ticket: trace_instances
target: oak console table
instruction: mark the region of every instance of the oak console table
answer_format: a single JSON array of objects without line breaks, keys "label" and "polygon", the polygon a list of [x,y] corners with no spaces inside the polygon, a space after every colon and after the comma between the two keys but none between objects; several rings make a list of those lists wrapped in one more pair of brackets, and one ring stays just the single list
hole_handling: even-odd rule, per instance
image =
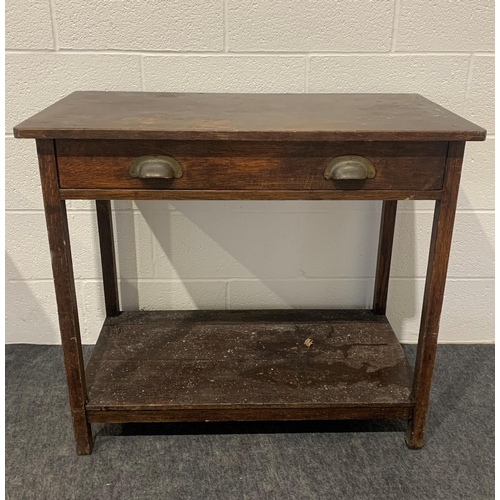
[{"label": "oak console table", "polygon": [[[190,94],[109,92],[75,92],[13,128],[15,137],[36,139],[71,411],[78,454],[90,454],[93,447],[91,422],[138,422],[341,419],[408,419],[407,443],[412,450],[422,447],[465,141],[484,140],[487,131],[420,96],[407,94],[322,94],[298,95]],[[120,311],[110,200],[147,200],[383,200],[373,308],[368,310],[169,311]],[[385,315],[397,200],[436,200],[416,362],[413,371]],[[96,199],[105,300],[107,317],[88,365],[84,367],[65,202],[69,199]]]}]

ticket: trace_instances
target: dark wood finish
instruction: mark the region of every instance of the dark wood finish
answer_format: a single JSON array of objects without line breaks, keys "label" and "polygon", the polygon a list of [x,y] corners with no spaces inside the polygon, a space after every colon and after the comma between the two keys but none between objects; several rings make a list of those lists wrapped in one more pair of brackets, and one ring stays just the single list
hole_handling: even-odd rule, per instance
[{"label": "dark wood finish", "polygon": [[295,191],[277,190],[263,190],[259,191],[249,190],[161,190],[157,189],[153,190],[103,189],[60,189],[60,195],[62,199],[146,200],[434,200],[441,199],[442,190],[423,191],[393,190],[315,190],[299,190]]},{"label": "dark wood finish", "polygon": [[413,94],[189,94],[131,92],[75,92],[15,127],[14,137],[35,138],[98,139],[185,140],[330,141],[418,141],[485,140],[485,130],[419,95]]},{"label": "dark wood finish", "polygon": [[[15,137],[36,137],[57,300],[62,343],[77,452],[88,455],[93,447],[90,422],[125,422],[330,419],[361,418],[404,418],[410,420],[406,440],[410,449],[422,447],[465,140],[484,140],[487,131],[417,95],[331,95],[165,94],[109,92],[76,92],[14,128]],[[120,312],[110,204],[111,199],[144,200],[334,200],[384,200],[380,233],[373,310]],[[414,377],[385,315],[397,201],[406,199],[433,199],[436,204]],[[66,213],[65,199],[96,199],[107,318],[87,367],[84,371]],[[141,181],[128,177],[127,168],[136,157],[151,154],[174,155],[184,168],[184,176],[174,181]],[[323,171],[333,156],[363,155],[372,161],[378,173],[373,179],[347,184],[323,180]]]},{"label": "dark wood finish", "polygon": [[409,423],[406,439],[408,446],[413,449],[420,449],[423,445],[424,431],[437,345],[439,324],[442,308],[453,229],[465,143],[461,142],[450,142],[443,198],[436,202],[432,231],[420,329],[412,392],[415,403],[414,413]]},{"label": "dark wood finish", "polygon": [[[437,190],[442,188],[447,148],[447,142],[347,142],[337,143],[315,142],[273,142],[261,143],[253,141],[98,141],[56,140],[60,186],[64,189],[111,189],[234,190],[398,190]],[[128,168],[137,157],[154,154],[174,157],[183,167],[183,176],[178,179],[140,179],[130,177]],[[376,177],[363,181],[334,181],[324,178],[323,174],[330,160],[343,155],[360,155],[371,161],[376,169]]]},{"label": "dark wood finish", "polygon": [[313,319],[320,323],[345,323],[351,321],[359,323],[387,323],[386,317],[374,315],[372,311],[363,309],[318,309],[314,310],[288,309],[281,309],[277,310],[228,310],[223,312],[215,310],[147,311],[123,311],[119,317],[106,318],[104,326],[127,325],[149,325],[166,324],[172,322],[180,323],[185,322],[195,323],[240,324],[252,323],[253,324],[286,323],[292,322],[296,324],[310,323]]},{"label": "dark wood finish", "polygon": [[53,140],[37,140],[37,149],[49,242],[59,318],[59,322],[66,374],[76,445],[76,453],[81,454],[90,454],[93,446],[91,428],[85,414],[86,392],[86,385],[80,333],[69,236],[65,202],[59,198],[57,175],[57,167]]},{"label": "dark wood finish", "polygon": [[[241,416],[244,420],[261,418],[261,409],[267,409],[266,418],[315,418],[314,410],[320,408],[325,415],[333,415],[338,407],[372,408],[378,416],[381,408],[413,407],[410,397],[411,371],[403,351],[386,318],[367,311],[309,311],[267,311],[262,314],[258,311],[177,312],[171,313],[144,312],[123,314],[106,321],[88,366],[89,399],[87,410],[92,412],[113,411],[143,412],[150,410],[170,412],[174,415],[183,415],[183,410],[201,410],[199,420],[218,420],[222,409],[233,409],[232,417]],[[304,343],[306,339],[313,339],[309,347]]]},{"label": "dark wood finish", "polygon": [[194,409],[184,408],[176,410],[148,410],[144,411],[138,410],[98,410],[88,409],[87,414],[90,422],[120,423],[137,422],[188,422],[211,421],[235,421],[278,420],[282,421],[301,420],[338,420],[353,419],[357,420],[372,419],[407,419],[411,414],[411,408],[402,406],[378,407],[333,407],[295,408],[291,409],[281,408],[266,408],[250,409],[228,408],[224,407],[211,409]]},{"label": "dark wood finish", "polygon": [[375,281],[373,310],[375,314],[385,315],[386,311],[391,261],[397,209],[397,201],[384,201],[382,208],[381,221],[379,239],[379,243]]},{"label": "dark wood finish", "polygon": [[106,310],[107,316],[114,316],[118,315],[120,311],[116,264],[115,255],[111,204],[109,200],[96,200],[96,209],[98,225],[103,281]]}]

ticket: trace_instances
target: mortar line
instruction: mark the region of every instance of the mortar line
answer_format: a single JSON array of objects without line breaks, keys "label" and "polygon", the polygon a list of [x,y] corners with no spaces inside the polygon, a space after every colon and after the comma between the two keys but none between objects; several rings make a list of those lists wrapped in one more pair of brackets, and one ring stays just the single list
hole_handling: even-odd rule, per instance
[{"label": "mortar line", "polygon": [[145,85],[144,68],[144,59],[143,61],[144,56],[142,54],[139,58],[140,62],[140,67],[141,85],[141,89],[144,93],[145,89]]},{"label": "mortar line", "polygon": [[399,25],[400,9],[400,0],[395,0],[394,9],[393,23],[393,27],[391,45],[391,50],[389,50],[393,53],[396,52],[396,48],[398,29]]},{"label": "mortar line", "polygon": [[223,0],[223,45],[224,53],[228,53],[229,51],[229,43],[228,36],[229,38],[228,29],[228,0]]},{"label": "mortar line", "polygon": [[[158,256],[156,250],[156,239],[154,235],[154,233],[149,224],[148,223],[148,228],[150,236],[150,241],[151,255],[153,267],[153,276],[155,280],[157,279],[158,275]],[[167,214],[167,216],[170,217],[170,213]]]},{"label": "mortar line", "polygon": [[[75,280],[76,295],[77,307],[80,302],[80,308],[83,312],[83,317],[79,317],[82,337],[89,334],[88,322],[89,313],[87,310],[86,295],[85,286],[86,280]],[[95,310],[92,314],[95,316],[96,312]]]},{"label": "mortar line", "polygon": [[231,309],[230,304],[230,282],[229,280],[225,282],[225,300],[226,310],[230,310]]},{"label": "mortar line", "polygon": [[310,62],[310,58],[309,54],[307,54],[305,60],[305,84],[304,89],[305,93],[309,93],[309,82]]},{"label": "mortar line", "polygon": [[51,22],[53,39],[54,51],[58,52],[60,47],[58,35],[56,16],[55,11],[55,5],[54,0],[49,0],[49,5],[51,18]]},{"label": "mortar line", "polygon": [[[227,53],[223,51],[201,51],[189,50],[181,51],[118,49],[109,49],[105,50],[95,49],[66,49],[57,49],[59,54],[88,55],[140,55],[158,57],[173,57],[177,56],[188,57],[204,56],[209,57],[225,56],[226,57],[250,57],[254,56],[271,57],[298,57],[306,55],[317,57],[327,57],[380,56],[466,56],[471,55],[471,51],[429,51],[401,52],[379,51],[351,52],[319,51],[229,51]],[[54,54],[56,51],[52,49],[6,49],[5,53],[39,53]],[[473,55],[495,57],[495,52],[474,52]]]},{"label": "mortar line", "polygon": [[474,54],[472,53],[471,52],[469,60],[467,77],[464,97],[464,101],[462,111],[465,114],[468,106],[468,102],[470,94],[470,90],[472,81],[472,77],[474,65]]}]

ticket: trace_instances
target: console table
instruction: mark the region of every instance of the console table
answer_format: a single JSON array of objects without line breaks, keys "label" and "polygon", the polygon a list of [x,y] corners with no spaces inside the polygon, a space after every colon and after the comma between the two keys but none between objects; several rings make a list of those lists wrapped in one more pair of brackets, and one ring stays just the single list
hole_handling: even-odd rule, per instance
[{"label": "console table", "polygon": [[[91,422],[142,422],[339,419],[408,419],[406,442],[412,450],[422,447],[465,141],[485,139],[486,131],[417,94],[316,94],[302,95],[196,94],[113,92],[75,92],[13,128],[15,137],[36,139],[64,358],[77,454],[91,454],[93,446]],[[110,200],[147,200],[383,200],[373,306],[371,310],[162,311],[120,311]],[[416,362],[412,370],[385,315],[397,204],[397,200],[436,200]],[[66,208],[66,199],[96,199],[106,312],[107,316],[87,367],[83,362]]]}]

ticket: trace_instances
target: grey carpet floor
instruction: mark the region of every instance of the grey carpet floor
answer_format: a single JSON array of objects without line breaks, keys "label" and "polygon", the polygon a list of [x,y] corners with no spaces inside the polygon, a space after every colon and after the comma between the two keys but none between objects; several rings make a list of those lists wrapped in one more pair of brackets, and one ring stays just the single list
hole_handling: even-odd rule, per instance
[{"label": "grey carpet floor", "polygon": [[[406,423],[399,421],[344,422],[153,424],[94,425],[95,447],[92,456],[75,456],[60,347],[55,346],[9,345],[6,349],[6,493],[9,500],[34,499],[68,500],[189,499],[301,500],[312,499],[426,499],[494,499],[494,347],[482,345],[439,345],[424,450],[408,451],[402,438]],[[404,346],[410,361],[414,358],[415,346]],[[91,347],[85,347],[87,357]]]}]

